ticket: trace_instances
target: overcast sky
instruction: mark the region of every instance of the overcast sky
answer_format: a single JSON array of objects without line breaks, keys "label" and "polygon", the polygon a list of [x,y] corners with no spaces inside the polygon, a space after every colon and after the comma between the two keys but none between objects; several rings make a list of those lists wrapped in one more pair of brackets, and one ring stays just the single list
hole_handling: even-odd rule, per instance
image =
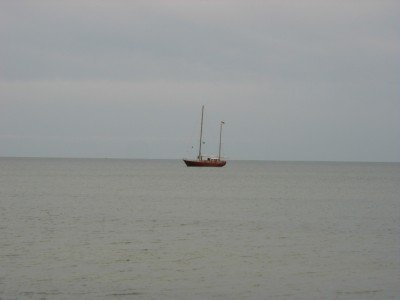
[{"label": "overcast sky", "polygon": [[104,157],[139,158],[180,158],[196,154],[201,105],[206,105],[205,126],[205,152],[210,155],[218,151],[218,133],[220,119],[226,122],[223,133],[223,154],[230,159],[361,161],[400,161],[400,1],[339,0],[189,1],[29,1],[1,0],[0,5],[0,156]]}]

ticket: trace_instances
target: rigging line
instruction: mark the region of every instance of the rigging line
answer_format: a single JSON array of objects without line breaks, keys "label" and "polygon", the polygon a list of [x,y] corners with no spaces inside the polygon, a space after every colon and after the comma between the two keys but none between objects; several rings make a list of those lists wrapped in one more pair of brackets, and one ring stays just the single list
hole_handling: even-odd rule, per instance
[{"label": "rigging line", "polygon": [[196,121],[192,123],[192,124],[190,132],[186,137],[185,142],[185,154],[187,158],[196,156],[196,151],[198,151],[198,132],[200,125],[200,119],[197,113],[196,117],[192,118]]}]

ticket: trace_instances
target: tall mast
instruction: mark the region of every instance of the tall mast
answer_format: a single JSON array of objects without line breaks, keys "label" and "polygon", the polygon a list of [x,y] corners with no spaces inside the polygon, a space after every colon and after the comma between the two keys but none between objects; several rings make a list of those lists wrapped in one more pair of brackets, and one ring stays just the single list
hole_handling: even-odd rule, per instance
[{"label": "tall mast", "polygon": [[219,151],[218,158],[220,161],[221,157],[221,149],[222,133],[222,128],[223,124],[225,124],[224,120],[223,122],[222,120],[220,124],[220,128],[219,143]]},{"label": "tall mast", "polygon": [[204,104],[202,107],[201,122],[200,135],[199,152],[198,159],[201,160],[202,160],[201,152],[202,144],[202,138],[203,124],[204,108]]}]

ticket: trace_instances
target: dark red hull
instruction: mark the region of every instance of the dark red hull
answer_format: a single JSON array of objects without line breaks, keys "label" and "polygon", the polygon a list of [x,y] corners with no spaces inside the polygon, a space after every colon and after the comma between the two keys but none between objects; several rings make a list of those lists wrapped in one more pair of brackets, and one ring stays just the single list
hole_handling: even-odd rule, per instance
[{"label": "dark red hull", "polygon": [[184,161],[188,168],[189,167],[222,167],[226,165],[226,161],[220,160],[209,160],[211,161],[205,160],[200,160],[202,161],[196,160],[185,160],[184,158]]}]

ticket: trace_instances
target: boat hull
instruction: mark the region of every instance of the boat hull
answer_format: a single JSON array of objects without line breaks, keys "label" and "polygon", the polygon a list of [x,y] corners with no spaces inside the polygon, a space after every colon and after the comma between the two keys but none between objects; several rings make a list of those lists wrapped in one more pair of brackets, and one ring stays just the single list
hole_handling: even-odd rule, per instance
[{"label": "boat hull", "polygon": [[184,161],[187,167],[222,167],[226,165],[226,161],[220,160],[215,161],[211,160],[212,161],[204,160],[188,160],[184,159],[183,161]]}]

